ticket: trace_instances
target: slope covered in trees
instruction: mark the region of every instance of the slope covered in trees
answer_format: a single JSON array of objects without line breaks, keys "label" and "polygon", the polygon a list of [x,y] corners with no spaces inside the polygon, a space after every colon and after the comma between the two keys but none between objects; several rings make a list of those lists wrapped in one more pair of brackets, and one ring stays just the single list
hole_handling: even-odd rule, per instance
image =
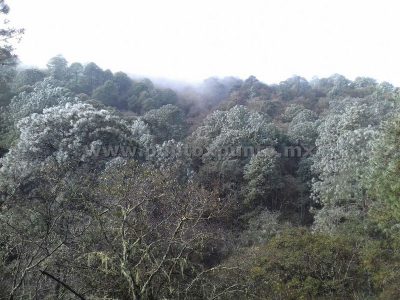
[{"label": "slope covered in trees", "polygon": [[[245,80],[234,78],[210,78],[196,86],[183,86],[176,90],[159,86],[148,79],[133,79],[123,72],[113,73],[94,64],[69,63],[62,55],[50,59],[45,69],[19,67],[9,40],[18,38],[22,30],[9,28],[0,32],[0,142],[0,299],[399,299],[400,269],[400,158],[398,152],[400,145],[400,89],[386,82],[379,83],[371,78],[359,77],[352,81],[338,74],[309,81],[297,75],[278,84],[269,85],[252,76]],[[9,7],[0,0],[0,15],[8,15]]]},{"label": "slope covered in trees", "polygon": [[151,299],[169,298],[222,299],[234,297],[242,299],[363,298],[397,299],[400,295],[398,291],[400,258],[398,254],[399,195],[398,190],[398,129],[400,90],[387,83],[361,77],[351,81],[340,75],[308,81],[300,77],[293,77],[277,85],[267,85],[252,77],[245,80],[210,78],[199,86],[187,86],[176,91],[159,87],[148,79],[134,80],[122,72],[113,73],[94,64],[69,63],[60,56],[50,60],[47,69],[14,69],[15,75],[8,80],[9,95],[1,108],[0,213],[1,298],[71,298],[75,294],[82,298]]}]

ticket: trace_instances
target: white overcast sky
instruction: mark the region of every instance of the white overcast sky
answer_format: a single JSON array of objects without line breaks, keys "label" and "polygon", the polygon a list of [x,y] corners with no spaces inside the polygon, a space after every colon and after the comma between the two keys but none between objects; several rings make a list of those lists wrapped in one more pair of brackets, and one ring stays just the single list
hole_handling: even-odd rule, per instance
[{"label": "white overcast sky", "polygon": [[236,76],[243,78],[253,75],[268,83],[276,83],[296,74],[310,79],[314,76],[323,77],[338,72],[353,80],[355,76],[371,76],[381,81],[385,80],[400,86],[400,0],[361,1],[351,0],[254,0],[239,1],[231,0],[144,0],[140,1],[134,0],[8,0],[11,10],[9,18],[13,25],[20,25],[27,30],[22,42],[17,46],[17,53],[24,64],[43,67],[51,56],[63,54],[69,62],[78,61],[83,63],[93,61],[103,68],[140,75],[190,81],[198,81],[211,76]]}]

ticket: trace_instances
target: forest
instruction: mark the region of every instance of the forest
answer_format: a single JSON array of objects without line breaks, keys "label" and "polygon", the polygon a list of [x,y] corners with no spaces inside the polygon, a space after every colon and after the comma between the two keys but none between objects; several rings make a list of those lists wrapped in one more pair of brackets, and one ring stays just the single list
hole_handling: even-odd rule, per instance
[{"label": "forest", "polygon": [[[164,83],[103,69],[95,63],[68,62],[62,55],[51,58],[45,69],[21,67],[8,40],[22,36],[23,30],[10,28],[0,32],[4,44],[0,48],[0,299],[388,299],[400,299],[400,153],[400,88],[368,77],[358,77],[352,81],[339,74],[308,81],[299,75],[276,84],[267,84],[252,76],[246,79],[212,77],[197,85]],[[0,0],[0,14],[8,14],[8,6]]]}]

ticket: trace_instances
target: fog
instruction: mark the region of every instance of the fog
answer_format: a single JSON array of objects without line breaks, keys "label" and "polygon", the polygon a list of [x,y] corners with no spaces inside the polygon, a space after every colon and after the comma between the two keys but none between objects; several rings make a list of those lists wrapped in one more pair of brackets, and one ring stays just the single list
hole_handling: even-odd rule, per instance
[{"label": "fog", "polygon": [[367,76],[400,84],[398,73],[400,63],[397,56],[400,51],[400,42],[396,37],[400,22],[398,17],[399,3],[391,0],[375,1],[328,1],[324,0],[294,1],[264,1],[260,0],[244,1],[154,1],[86,1],[14,0],[9,17],[15,25],[26,28],[26,33],[16,52],[23,64],[44,67],[50,57],[61,54],[71,61],[87,62],[94,61],[104,68],[148,77],[197,82],[212,76],[235,76],[244,79],[252,75],[267,83],[277,83],[295,74],[310,79],[314,76],[325,77],[338,72],[353,80],[357,76]]}]

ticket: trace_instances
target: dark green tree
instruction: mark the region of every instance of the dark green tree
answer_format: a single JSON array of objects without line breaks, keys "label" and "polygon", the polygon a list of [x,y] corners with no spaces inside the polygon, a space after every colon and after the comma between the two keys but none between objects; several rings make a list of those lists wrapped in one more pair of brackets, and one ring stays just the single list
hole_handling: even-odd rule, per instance
[{"label": "dark green tree", "polygon": [[47,65],[50,74],[54,79],[61,80],[66,80],[68,72],[67,73],[68,67],[68,62],[63,56],[59,55],[50,59]]}]

